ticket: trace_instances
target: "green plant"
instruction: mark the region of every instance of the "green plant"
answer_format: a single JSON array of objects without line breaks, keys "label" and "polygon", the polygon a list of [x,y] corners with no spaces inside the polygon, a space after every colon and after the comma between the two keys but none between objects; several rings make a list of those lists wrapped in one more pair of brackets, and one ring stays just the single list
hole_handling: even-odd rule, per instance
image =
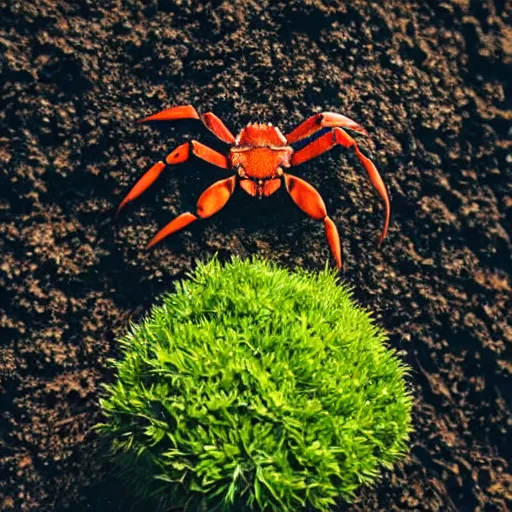
[{"label": "green plant", "polygon": [[199,265],[189,279],[179,284],[175,293],[165,295],[140,325],[134,326],[121,341],[125,357],[114,363],[118,379],[106,387],[106,396],[100,402],[107,420],[97,427],[111,439],[112,450],[139,495],[156,497],[162,506],[195,511],[216,509],[294,511],[307,507],[326,512],[339,496],[349,500],[360,485],[375,482],[381,466],[388,467],[407,450],[412,400],[403,378],[408,369],[385,344],[387,338],[365,311],[355,305],[347,288],[338,283],[333,271],[293,273],[257,259],[248,262],[235,259],[224,267],[217,261]]}]

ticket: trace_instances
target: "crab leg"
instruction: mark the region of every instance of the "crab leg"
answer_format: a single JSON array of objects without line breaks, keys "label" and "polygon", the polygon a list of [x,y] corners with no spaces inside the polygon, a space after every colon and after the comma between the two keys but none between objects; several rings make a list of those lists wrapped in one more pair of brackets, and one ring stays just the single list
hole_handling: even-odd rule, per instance
[{"label": "crab leg", "polygon": [[236,175],[216,182],[204,191],[199,198],[197,204],[197,210],[195,215],[189,212],[184,213],[178,216],[157,233],[148,245],[148,249],[164,238],[184,228],[200,218],[203,219],[210,217],[222,209],[230,198],[234,190],[236,182]]},{"label": "crab leg", "polygon": [[173,165],[185,162],[189,158],[191,150],[198,157],[212,164],[225,169],[229,168],[228,158],[197,141],[193,140],[179,146],[166,157],[165,161],[159,161],[154,165],[140,178],[120,204],[115,215],[116,218],[125,205],[141,195],[159,176],[168,165]]},{"label": "crab leg", "polygon": [[378,171],[372,161],[362,154],[353,138],[341,128],[333,128],[333,130],[323,135],[292,155],[291,163],[293,166],[301,164],[331,149],[338,144],[348,148],[353,148],[356,154],[366,171],[373,186],[380,196],[384,203],[385,209],[385,220],[383,229],[379,241],[379,246],[386,236],[388,231],[390,219],[390,206],[389,197],[384,183]]},{"label": "crab leg", "polygon": [[340,127],[350,129],[365,135],[368,135],[367,131],[361,126],[349,118],[340,114],[329,112],[323,112],[312,116],[303,122],[290,133],[286,137],[288,144],[297,142],[312,135],[323,128],[332,127]]},{"label": "crab leg", "polygon": [[211,112],[207,112],[201,116],[201,120],[208,129],[221,140],[229,144],[235,144],[236,141],[233,135],[220,118],[218,118],[215,114]]},{"label": "crab leg", "polygon": [[200,116],[194,107],[190,105],[183,106],[173,107],[144,118],[138,121],[138,123],[144,123],[156,121],[166,121],[182,119],[201,119],[207,129],[208,129],[221,140],[227,143],[234,144],[236,139],[233,135],[221,120],[216,115],[211,112],[208,112]]},{"label": "crab leg", "polygon": [[325,229],[327,241],[338,268],[342,269],[342,253],[339,235],[336,227],[333,221],[328,217],[324,201],[316,189],[311,185],[305,181],[295,176],[288,174],[284,174],[285,185],[290,195],[299,208],[315,220],[323,220]]},{"label": "crab leg", "polygon": [[201,119],[198,113],[194,107],[190,105],[186,105],[184,106],[179,106],[166,109],[150,116],[144,118],[138,121],[138,123],[143,123],[155,121],[164,121],[184,119]]}]

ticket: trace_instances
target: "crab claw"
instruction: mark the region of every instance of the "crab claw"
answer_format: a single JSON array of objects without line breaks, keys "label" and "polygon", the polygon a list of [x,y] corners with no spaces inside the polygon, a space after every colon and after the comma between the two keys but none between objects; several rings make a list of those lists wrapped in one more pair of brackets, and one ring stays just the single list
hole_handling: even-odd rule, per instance
[{"label": "crab claw", "polygon": [[140,124],[155,121],[166,121],[182,119],[201,119],[195,108],[190,105],[182,106],[169,108],[150,116],[144,118],[138,121],[136,121]]},{"label": "crab claw", "polygon": [[286,136],[287,142],[290,144],[297,142],[312,135],[323,128],[336,127],[346,128],[360,133],[364,135],[368,135],[368,132],[360,125],[351,119],[338,113],[328,112],[323,112],[312,116],[302,123]]}]

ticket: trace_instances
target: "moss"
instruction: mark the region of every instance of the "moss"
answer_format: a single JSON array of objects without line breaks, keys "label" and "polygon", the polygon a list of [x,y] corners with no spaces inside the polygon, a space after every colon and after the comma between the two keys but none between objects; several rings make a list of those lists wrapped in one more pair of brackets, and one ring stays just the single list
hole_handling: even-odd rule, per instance
[{"label": "moss", "polygon": [[112,451],[137,494],[157,499],[164,508],[172,506],[189,510],[257,510],[296,511],[307,507],[328,511],[337,498],[351,499],[360,485],[374,483],[381,467],[389,468],[406,450],[410,428],[412,399],[403,378],[408,370],[386,343],[386,336],[365,311],[352,302],[350,293],[329,270],[316,274],[300,271],[295,274],[258,259],[247,261],[234,260],[223,267],[217,260],[201,266],[171,294],[164,295],[140,325],[135,325],[121,341],[125,357],[113,363],[117,371],[117,380],[107,387],[101,405],[107,420],[97,427],[111,439]]}]

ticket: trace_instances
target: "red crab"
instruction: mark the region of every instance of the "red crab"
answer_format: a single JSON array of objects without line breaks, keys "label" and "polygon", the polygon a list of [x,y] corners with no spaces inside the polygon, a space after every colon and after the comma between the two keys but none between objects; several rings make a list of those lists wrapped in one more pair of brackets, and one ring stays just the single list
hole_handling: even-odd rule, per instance
[{"label": "red crab", "polygon": [[[198,199],[196,213],[187,212],[178,216],[157,233],[147,247],[153,246],[164,238],[184,228],[196,220],[210,217],[222,209],[230,198],[237,184],[250,195],[258,197],[269,196],[278,190],[283,181],[289,194],[298,207],[315,220],[323,221],[329,246],[338,268],[342,268],[342,254],[338,231],[332,220],[328,217],[323,199],[311,184],[285,171],[290,167],[299,165],[339,145],[353,149],[366,171],[372,184],[384,202],[385,208],[385,220],[379,246],[387,234],[390,217],[390,204],[385,185],[372,161],[362,154],[355,141],[343,128],[368,135],[365,129],[352,120],[340,114],[330,112],[316,113],[286,135],[270,124],[249,124],[240,131],[236,138],[216,115],[210,112],[200,116],[193,106],[187,105],[167,109],[139,121],[140,123],[181,119],[200,119],[212,133],[231,147],[228,155],[224,155],[195,140],[180,145],[163,160],[155,164],[140,178],[120,204],[116,216],[126,204],[138,197],[154,182],[166,167],[184,162],[193,154],[209,163],[233,172],[231,176],[216,182],[206,189]],[[295,151],[290,145],[310,137],[323,128],[333,128]]]}]

